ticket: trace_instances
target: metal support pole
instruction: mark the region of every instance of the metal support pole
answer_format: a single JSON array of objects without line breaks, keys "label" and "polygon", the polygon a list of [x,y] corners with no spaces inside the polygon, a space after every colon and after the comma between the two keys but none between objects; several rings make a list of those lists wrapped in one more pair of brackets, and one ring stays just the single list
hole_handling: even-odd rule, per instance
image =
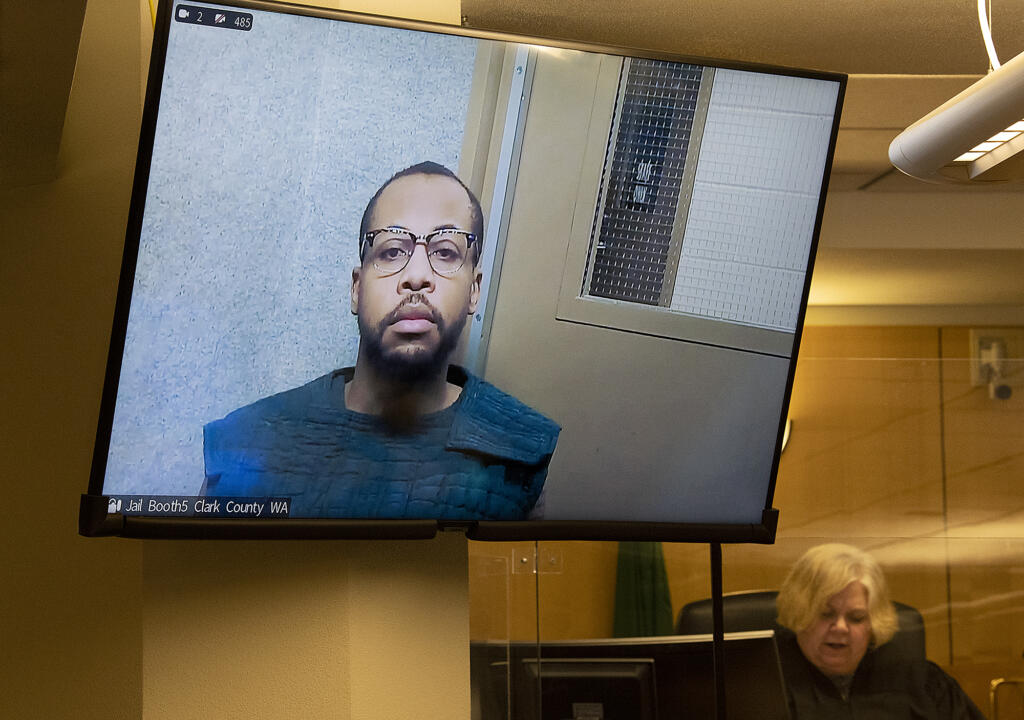
[{"label": "metal support pole", "polygon": [[715,714],[716,720],[726,720],[726,707],[724,643],[723,591],[722,578],[722,549],[720,543],[710,543],[713,626],[713,672],[715,684]]}]

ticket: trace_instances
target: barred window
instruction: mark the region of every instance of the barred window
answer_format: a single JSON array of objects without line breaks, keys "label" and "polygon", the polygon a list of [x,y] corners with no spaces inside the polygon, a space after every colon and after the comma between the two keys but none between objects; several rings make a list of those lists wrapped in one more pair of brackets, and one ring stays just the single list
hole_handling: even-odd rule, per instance
[{"label": "barred window", "polygon": [[589,271],[584,283],[583,294],[658,306],[670,306],[688,202],[692,189],[697,148],[707,106],[707,91],[701,85],[710,86],[709,69],[681,63],[634,58],[623,62],[615,122],[611,131],[601,186],[601,196],[591,240]]},{"label": "barred window", "polygon": [[803,77],[692,65],[647,59],[624,59],[607,65],[594,97],[599,120],[590,130],[585,165],[592,181],[580,185],[558,307],[558,319],[711,345],[783,355],[790,352],[807,290],[807,269],[821,215],[823,182],[834,134],[838,85]]}]

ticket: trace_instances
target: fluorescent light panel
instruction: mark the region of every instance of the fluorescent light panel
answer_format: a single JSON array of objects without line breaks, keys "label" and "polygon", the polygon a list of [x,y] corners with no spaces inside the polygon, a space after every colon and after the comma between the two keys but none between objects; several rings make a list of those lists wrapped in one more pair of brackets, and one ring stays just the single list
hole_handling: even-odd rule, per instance
[{"label": "fluorescent light panel", "polygon": [[1014,123],[1005,130],[998,133],[984,142],[980,143],[969,151],[954,159],[954,162],[972,162],[986,153],[998,147],[1004,143],[1016,137],[1022,132],[1024,132],[1024,120]]},{"label": "fluorescent light panel", "polygon": [[991,142],[1002,143],[1012,139],[1018,135],[1018,132],[1004,131],[997,134],[988,140]]}]

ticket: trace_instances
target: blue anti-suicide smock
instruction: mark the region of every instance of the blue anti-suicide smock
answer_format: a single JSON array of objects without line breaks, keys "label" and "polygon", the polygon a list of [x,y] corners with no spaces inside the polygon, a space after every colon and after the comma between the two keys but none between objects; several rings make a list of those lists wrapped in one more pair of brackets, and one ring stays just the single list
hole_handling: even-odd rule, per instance
[{"label": "blue anti-suicide smock", "polygon": [[227,497],[291,498],[290,517],[453,519],[457,520],[519,520],[527,518],[539,499],[561,427],[507,393],[453,365],[447,379],[463,388],[456,402],[444,410],[419,417],[411,430],[399,433],[380,417],[353,412],[344,407],[344,383],[352,377],[353,368],[334,371],[300,387],[259,400],[204,426],[205,485],[203,495]]}]

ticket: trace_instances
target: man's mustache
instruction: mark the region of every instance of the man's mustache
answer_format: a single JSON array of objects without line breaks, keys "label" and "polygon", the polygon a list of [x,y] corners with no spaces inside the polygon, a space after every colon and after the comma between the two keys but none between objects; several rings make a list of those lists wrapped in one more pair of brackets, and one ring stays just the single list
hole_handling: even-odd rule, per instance
[{"label": "man's mustache", "polygon": [[382,325],[391,325],[409,316],[408,306],[415,306],[417,313],[429,313],[428,319],[435,324],[438,324],[438,313],[423,294],[419,293],[412,293],[404,298],[383,320]]}]

